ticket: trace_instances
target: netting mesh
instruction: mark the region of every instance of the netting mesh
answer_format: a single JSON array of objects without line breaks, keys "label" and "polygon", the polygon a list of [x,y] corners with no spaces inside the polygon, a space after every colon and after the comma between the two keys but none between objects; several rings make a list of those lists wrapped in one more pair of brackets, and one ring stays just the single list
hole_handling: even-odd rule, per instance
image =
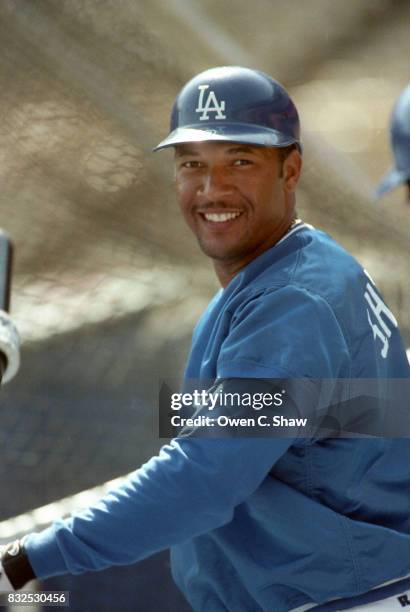
[{"label": "netting mesh", "polygon": [[[388,47],[389,35],[379,36],[387,13],[396,33],[409,10],[405,3],[382,2],[346,3],[338,7],[338,22],[323,9],[319,26],[327,35],[318,39],[313,15],[325,6],[318,0],[307,22],[296,3],[293,12],[274,3],[260,3],[257,22],[259,36],[246,46],[246,28],[250,15],[245,3],[227,20],[212,0],[200,6],[177,0],[165,6],[159,2],[28,2],[4,1],[0,7],[1,83],[0,162],[0,222],[13,237],[17,251],[12,308],[24,340],[23,368],[19,377],[2,395],[3,419],[9,410],[17,429],[34,420],[33,396],[40,407],[39,424],[52,426],[53,416],[70,403],[71,393],[89,393],[89,410],[94,410],[92,396],[114,385],[117,393],[128,385],[138,394],[141,361],[150,363],[156,374],[180,372],[193,321],[216,287],[210,269],[182,223],[174,201],[171,157],[167,151],[153,158],[149,151],[167,131],[169,107],[179,86],[191,73],[213,63],[233,63],[237,57],[272,73],[295,90],[302,117],[312,95],[303,97],[302,76],[311,74],[311,90],[321,72],[335,74],[334,56],[338,57],[340,74],[346,77],[360,42],[374,51],[376,41]],[[372,185],[359,156],[348,157],[317,133],[305,127],[305,170],[299,194],[299,212],[308,221],[332,233],[363,262],[381,286],[409,339],[409,215],[402,205],[386,206],[369,203]],[[8,473],[18,468],[19,447],[7,429]],[[158,366],[157,353],[170,341],[179,358]],[[29,503],[21,494],[19,508],[2,509],[4,517],[37,503],[38,488],[34,485]],[[268,39],[269,18],[276,10],[287,27]],[[294,41],[301,32],[312,38],[305,55],[300,44],[288,45],[287,34],[293,27]],[[59,492],[48,481],[48,468],[42,471],[47,501]],[[364,78],[374,70],[363,53]],[[329,81],[321,81],[319,104],[325,83],[329,92],[326,104],[332,103]],[[396,35],[396,49],[408,45],[403,34]],[[394,61],[396,80],[400,79],[400,62]],[[61,418],[60,443],[67,434]],[[134,339],[144,328],[144,342]],[[382,152],[382,163],[387,164],[388,153]],[[128,330],[128,342],[124,344],[123,329]],[[53,462],[53,442],[47,447]],[[345,64],[340,63],[341,48],[344,52]],[[340,82],[334,85],[340,99]]]},{"label": "netting mesh", "polygon": [[[180,219],[173,194],[172,157],[168,151],[152,157],[150,151],[167,132],[169,109],[181,84],[194,73],[213,65],[242,63],[267,71],[294,92],[305,133],[305,170],[298,197],[299,214],[307,221],[329,232],[358,257],[382,288],[410,343],[410,290],[408,279],[410,244],[410,215],[400,190],[378,205],[369,199],[377,180],[390,163],[386,130],[389,109],[408,77],[409,42],[405,26],[410,17],[407,1],[371,0],[330,3],[325,0],[306,2],[244,2],[132,0],[3,0],[0,6],[0,223],[13,237],[16,249],[12,310],[23,337],[22,368],[17,378],[3,390],[0,398],[1,486],[7,493],[0,506],[1,521],[116,477],[137,467],[160,446],[152,425],[160,378],[180,375],[194,322],[216,288],[212,272]],[[359,103],[369,120],[354,128]]]}]

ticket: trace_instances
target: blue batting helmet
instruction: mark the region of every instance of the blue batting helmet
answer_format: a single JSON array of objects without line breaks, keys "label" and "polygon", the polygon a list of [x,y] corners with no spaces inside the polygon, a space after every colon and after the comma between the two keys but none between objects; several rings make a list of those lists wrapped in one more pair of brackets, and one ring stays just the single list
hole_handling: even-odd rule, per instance
[{"label": "blue batting helmet", "polygon": [[393,189],[402,183],[410,179],[410,83],[400,95],[394,107],[390,123],[390,129],[391,145],[395,161],[395,166],[384,176],[377,189],[376,196],[379,197],[385,193]]},{"label": "blue batting helmet", "polygon": [[289,95],[283,86],[269,76],[262,72],[246,68],[229,66],[210,69],[199,74],[189,81],[178,94],[173,107],[171,118],[170,133],[153,151],[185,143],[203,141],[226,141],[273,147],[284,147],[296,143],[300,149],[300,128],[297,110]]}]

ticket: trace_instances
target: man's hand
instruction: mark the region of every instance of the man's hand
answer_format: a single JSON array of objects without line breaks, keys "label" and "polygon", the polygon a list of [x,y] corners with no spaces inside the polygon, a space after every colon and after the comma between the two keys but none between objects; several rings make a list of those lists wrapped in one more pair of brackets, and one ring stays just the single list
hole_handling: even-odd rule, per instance
[{"label": "man's hand", "polygon": [[25,537],[21,540],[16,540],[0,547],[0,591],[14,591],[24,587],[26,583],[36,578],[24,548]]},{"label": "man's hand", "polygon": [[[1,561],[0,562],[0,593],[2,592],[9,591],[13,591],[15,590],[11,584],[8,578],[6,573],[3,568]],[[1,558],[1,553],[2,549],[0,549],[0,556]]]}]

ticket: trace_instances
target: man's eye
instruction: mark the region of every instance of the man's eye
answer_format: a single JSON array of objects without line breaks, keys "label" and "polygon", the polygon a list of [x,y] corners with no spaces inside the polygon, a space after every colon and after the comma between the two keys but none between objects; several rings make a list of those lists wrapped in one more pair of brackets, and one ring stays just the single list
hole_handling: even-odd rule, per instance
[{"label": "man's eye", "polygon": [[238,166],[250,165],[252,163],[250,160],[244,159],[238,159],[233,162],[233,165]]},{"label": "man's eye", "polygon": [[187,168],[191,169],[192,168],[196,168],[200,167],[201,163],[198,161],[194,160],[190,160],[183,163],[182,166],[183,168]]}]

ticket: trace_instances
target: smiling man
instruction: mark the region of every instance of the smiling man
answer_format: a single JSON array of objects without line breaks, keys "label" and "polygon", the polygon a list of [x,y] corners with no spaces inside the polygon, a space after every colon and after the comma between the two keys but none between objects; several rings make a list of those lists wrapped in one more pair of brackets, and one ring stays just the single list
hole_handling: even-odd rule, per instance
[{"label": "smiling man", "polygon": [[295,146],[284,161],[280,155],[281,150],[267,147],[209,142],[176,146],[175,159],[178,198],[185,220],[196,236],[204,253],[213,260],[217,276],[222,286],[226,286],[235,275],[251,261],[275,244],[288,231],[295,219],[295,188],[301,171],[301,155]]},{"label": "smiling man", "polygon": [[[408,387],[401,386],[400,409],[393,403],[385,413],[372,400],[373,387],[389,392],[389,381],[409,383],[410,371],[396,321],[371,279],[356,260],[327,235],[296,218],[295,193],[302,165],[298,112],[285,89],[267,74],[237,66],[211,69],[191,79],[177,97],[172,113],[170,134],[156,149],[174,147],[177,197],[184,218],[213,264],[221,287],[196,326],[185,373],[184,391],[192,387],[192,381],[212,381],[208,393],[217,398],[214,414],[219,414],[224,397],[280,398],[280,416],[293,426],[259,434],[194,425],[210,410],[206,403],[195,407],[195,419],[160,452],[97,504],[7,547],[2,556],[4,570],[0,588],[19,588],[34,576],[45,577],[70,572],[74,574],[137,561],[157,551],[171,547],[172,575],[194,610],[202,612],[266,612],[358,610],[391,611],[410,605],[410,440],[393,438],[410,434],[398,417],[408,414]],[[291,416],[322,417],[307,430],[299,430]],[[271,402],[261,424],[274,413]],[[242,417],[241,406],[232,410],[233,417]],[[357,381],[366,384],[357,391]],[[331,403],[325,397],[330,388]]]}]

